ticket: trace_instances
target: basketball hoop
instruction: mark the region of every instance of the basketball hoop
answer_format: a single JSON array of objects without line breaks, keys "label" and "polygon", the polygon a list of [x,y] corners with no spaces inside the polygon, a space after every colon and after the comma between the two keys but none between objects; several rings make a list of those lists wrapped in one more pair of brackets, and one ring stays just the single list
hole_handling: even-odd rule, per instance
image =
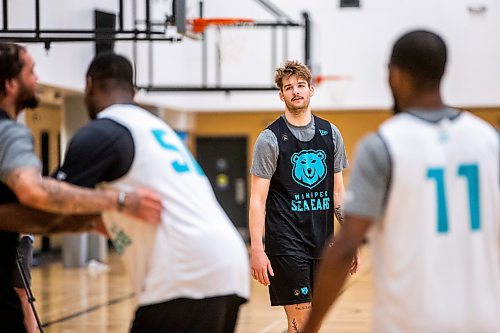
[{"label": "basketball hoop", "polygon": [[351,78],[350,76],[342,75],[318,75],[313,77],[313,84],[317,85],[321,85],[323,82],[328,81],[337,81],[350,80]]},{"label": "basketball hoop", "polygon": [[202,34],[208,26],[233,26],[252,25],[255,21],[254,19],[244,18],[195,18],[187,20],[187,22],[190,27],[192,32],[196,34]]},{"label": "basketball hoop", "polygon": [[317,75],[313,77],[313,84],[319,87],[318,90],[330,95],[331,101],[337,105],[341,105],[345,101],[347,96],[349,92],[349,88],[352,78],[348,75]]}]

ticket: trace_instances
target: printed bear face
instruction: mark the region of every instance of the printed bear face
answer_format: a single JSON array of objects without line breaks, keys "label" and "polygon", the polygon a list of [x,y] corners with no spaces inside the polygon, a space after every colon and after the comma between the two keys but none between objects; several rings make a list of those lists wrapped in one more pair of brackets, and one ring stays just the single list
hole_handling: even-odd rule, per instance
[{"label": "printed bear face", "polygon": [[304,150],[292,155],[291,161],[293,165],[293,169],[292,174],[293,178],[297,183],[310,189],[314,188],[318,184],[325,178],[327,173],[325,160],[327,156],[323,150]]}]

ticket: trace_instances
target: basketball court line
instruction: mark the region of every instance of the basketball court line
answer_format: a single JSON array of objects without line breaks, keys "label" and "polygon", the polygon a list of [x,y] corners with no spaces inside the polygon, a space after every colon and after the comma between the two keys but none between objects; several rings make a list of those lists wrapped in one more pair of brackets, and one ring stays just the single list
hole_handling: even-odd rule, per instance
[{"label": "basketball court line", "polygon": [[[361,278],[367,275],[371,272],[371,267],[368,267],[367,269],[363,271],[356,275],[356,278],[352,279],[348,284],[346,284],[344,288],[340,291],[339,296],[343,294],[346,291],[357,283],[358,283]],[[269,333],[281,323],[283,323],[285,332],[286,330],[286,320],[282,319],[278,319],[273,321],[268,325],[262,329],[259,333]]]},{"label": "basketball court line", "polygon": [[50,321],[46,323],[43,323],[42,328],[46,328],[52,325],[64,322],[68,320],[73,319],[78,317],[95,311],[99,309],[123,302],[124,301],[132,298],[134,294],[132,292],[131,294],[111,300],[103,304],[96,305],[84,310],[65,316],[61,318]]}]

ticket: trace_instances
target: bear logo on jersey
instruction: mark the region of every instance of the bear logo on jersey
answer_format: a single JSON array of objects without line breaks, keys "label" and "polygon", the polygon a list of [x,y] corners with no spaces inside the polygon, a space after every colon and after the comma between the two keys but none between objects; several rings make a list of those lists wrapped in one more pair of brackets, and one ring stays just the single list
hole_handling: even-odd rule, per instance
[{"label": "bear logo on jersey", "polygon": [[291,158],[291,161],[293,165],[292,176],[295,182],[310,189],[314,188],[317,185],[323,180],[324,180],[327,174],[326,161],[325,163],[326,155],[323,150],[303,150],[293,154]]}]

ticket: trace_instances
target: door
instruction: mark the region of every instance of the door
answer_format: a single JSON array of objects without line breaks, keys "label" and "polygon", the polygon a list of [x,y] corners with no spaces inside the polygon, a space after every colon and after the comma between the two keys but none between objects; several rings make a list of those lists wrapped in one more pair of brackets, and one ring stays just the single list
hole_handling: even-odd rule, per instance
[{"label": "door", "polygon": [[247,206],[247,137],[202,137],[196,139],[197,159],[210,181],[219,202],[229,217],[245,239],[248,239]]},{"label": "door", "polygon": [[[25,111],[25,118],[26,124],[30,129],[34,138],[34,145],[35,151],[42,163],[42,172],[43,176],[48,176],[56,170],[60,164],[61,147],[60,137],[62,122],[62,109],[59,105],[43,104],[33,110],[29,110]],[[50,252],[52,248],[57,246],[61,236],[42,236],[41,243],[41,252],[45,253]]]}]

